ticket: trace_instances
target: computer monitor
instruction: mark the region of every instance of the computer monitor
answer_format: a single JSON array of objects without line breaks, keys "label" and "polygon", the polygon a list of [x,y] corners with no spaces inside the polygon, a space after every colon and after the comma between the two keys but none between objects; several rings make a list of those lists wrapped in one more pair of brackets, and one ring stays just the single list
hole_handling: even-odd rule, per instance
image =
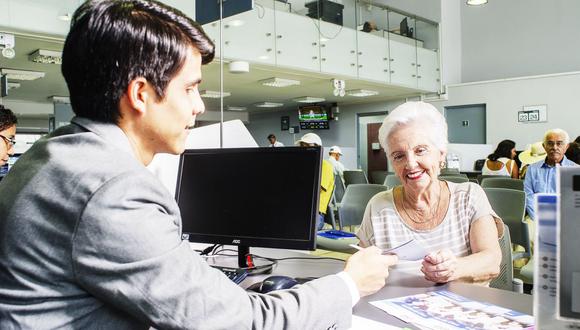
[{"label": "computer monitor", "polygon": [[248,267],[246,260],[250,246],[261,247],[314,250],[316,233],[315,229],[318,212],[318,208],[322,152],[319,147],[283,147],[281,148],[243,148],[186,150],[180,157],[177,182],[176,199],[181,211],[183,234],[183,238],[193,242],[238,245],[238,267]]},{"label": "computer monitor", "polygon": [[196,22],[203,25],[209,23],[219,20],[220,16],[220,3],[223,3],[222,13],[222,17],[225,18],[247,11],[254,9],[254,0],[232,0],[228,1],[212,0],[197,0],[195,3]]}]

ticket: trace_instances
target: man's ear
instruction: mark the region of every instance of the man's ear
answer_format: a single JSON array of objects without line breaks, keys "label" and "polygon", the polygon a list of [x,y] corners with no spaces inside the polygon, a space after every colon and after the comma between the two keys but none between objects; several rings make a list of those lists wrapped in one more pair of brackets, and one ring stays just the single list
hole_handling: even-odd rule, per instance
[{"label": "man's ear", "polygon": [[132,80],[127,87],[126,94],[128,102],[131,108],[137,111],[142,114],[146,114],[148,102],[150,102],[152,97],[155,97],[150,93],[154,93],[150,85],[146,79],[142,77],[139,77]]}]

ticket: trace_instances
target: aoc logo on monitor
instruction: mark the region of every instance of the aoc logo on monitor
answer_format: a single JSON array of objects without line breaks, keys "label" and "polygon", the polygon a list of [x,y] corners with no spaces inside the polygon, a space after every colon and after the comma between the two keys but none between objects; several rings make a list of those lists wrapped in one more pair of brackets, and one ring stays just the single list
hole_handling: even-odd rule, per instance
[{"label": "aoc logo on monitor", "polygon": [[234,239],[233,241],[232,239],[232,244],[241,244],[241,240],[239,239]]},{"label": "aoc logo on monitor", "polygon": [[189,234],[182,234],[182,240],[189,240]]}]

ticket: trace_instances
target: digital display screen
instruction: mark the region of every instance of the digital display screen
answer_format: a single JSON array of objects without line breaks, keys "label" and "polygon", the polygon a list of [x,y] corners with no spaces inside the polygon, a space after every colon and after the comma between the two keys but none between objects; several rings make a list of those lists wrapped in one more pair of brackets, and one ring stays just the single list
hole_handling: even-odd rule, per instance
[{"label": "digital display screen", "polygon": [[305,106],[300,108],[299,109],[299,120],[301,129],[328,129],[329,127],[328,120],[329,122],[328,113],[324,107],[320,106]]}]

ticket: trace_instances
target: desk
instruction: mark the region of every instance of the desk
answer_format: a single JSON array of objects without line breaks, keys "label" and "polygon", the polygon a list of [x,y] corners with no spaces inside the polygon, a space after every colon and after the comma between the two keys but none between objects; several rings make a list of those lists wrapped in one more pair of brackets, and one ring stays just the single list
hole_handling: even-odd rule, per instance
[{"label": "desk", "polygon": [[[461,283],[451,283],[443,285],[436,285],[415,274],[405,273],[394,269],[387,280],[386,286],[378,292],[370,296],[363,297],[353,310],[353,314],[366,318],[396,326],[413,328],[412,326],[371,305],[367,302],[378,300],[416,294],[444,289],[477,301],[484,301],[531,315],[533,311],[533,300],[531,295],[519,294],[502,290]],[[343,262],[331,260],[309,259],[301,259],[299,260],[288,260],[280,261],[273,274],[297,277],[318,277],[339,272],[343,269]],[[260,248],[253,248],[251,252],[261,256],[274,258],[293,257],[309,257],[309,255],[296,251],[281,250]],[[243,288],[262,280],[269,275],[249,276],[242,284]]]}]

